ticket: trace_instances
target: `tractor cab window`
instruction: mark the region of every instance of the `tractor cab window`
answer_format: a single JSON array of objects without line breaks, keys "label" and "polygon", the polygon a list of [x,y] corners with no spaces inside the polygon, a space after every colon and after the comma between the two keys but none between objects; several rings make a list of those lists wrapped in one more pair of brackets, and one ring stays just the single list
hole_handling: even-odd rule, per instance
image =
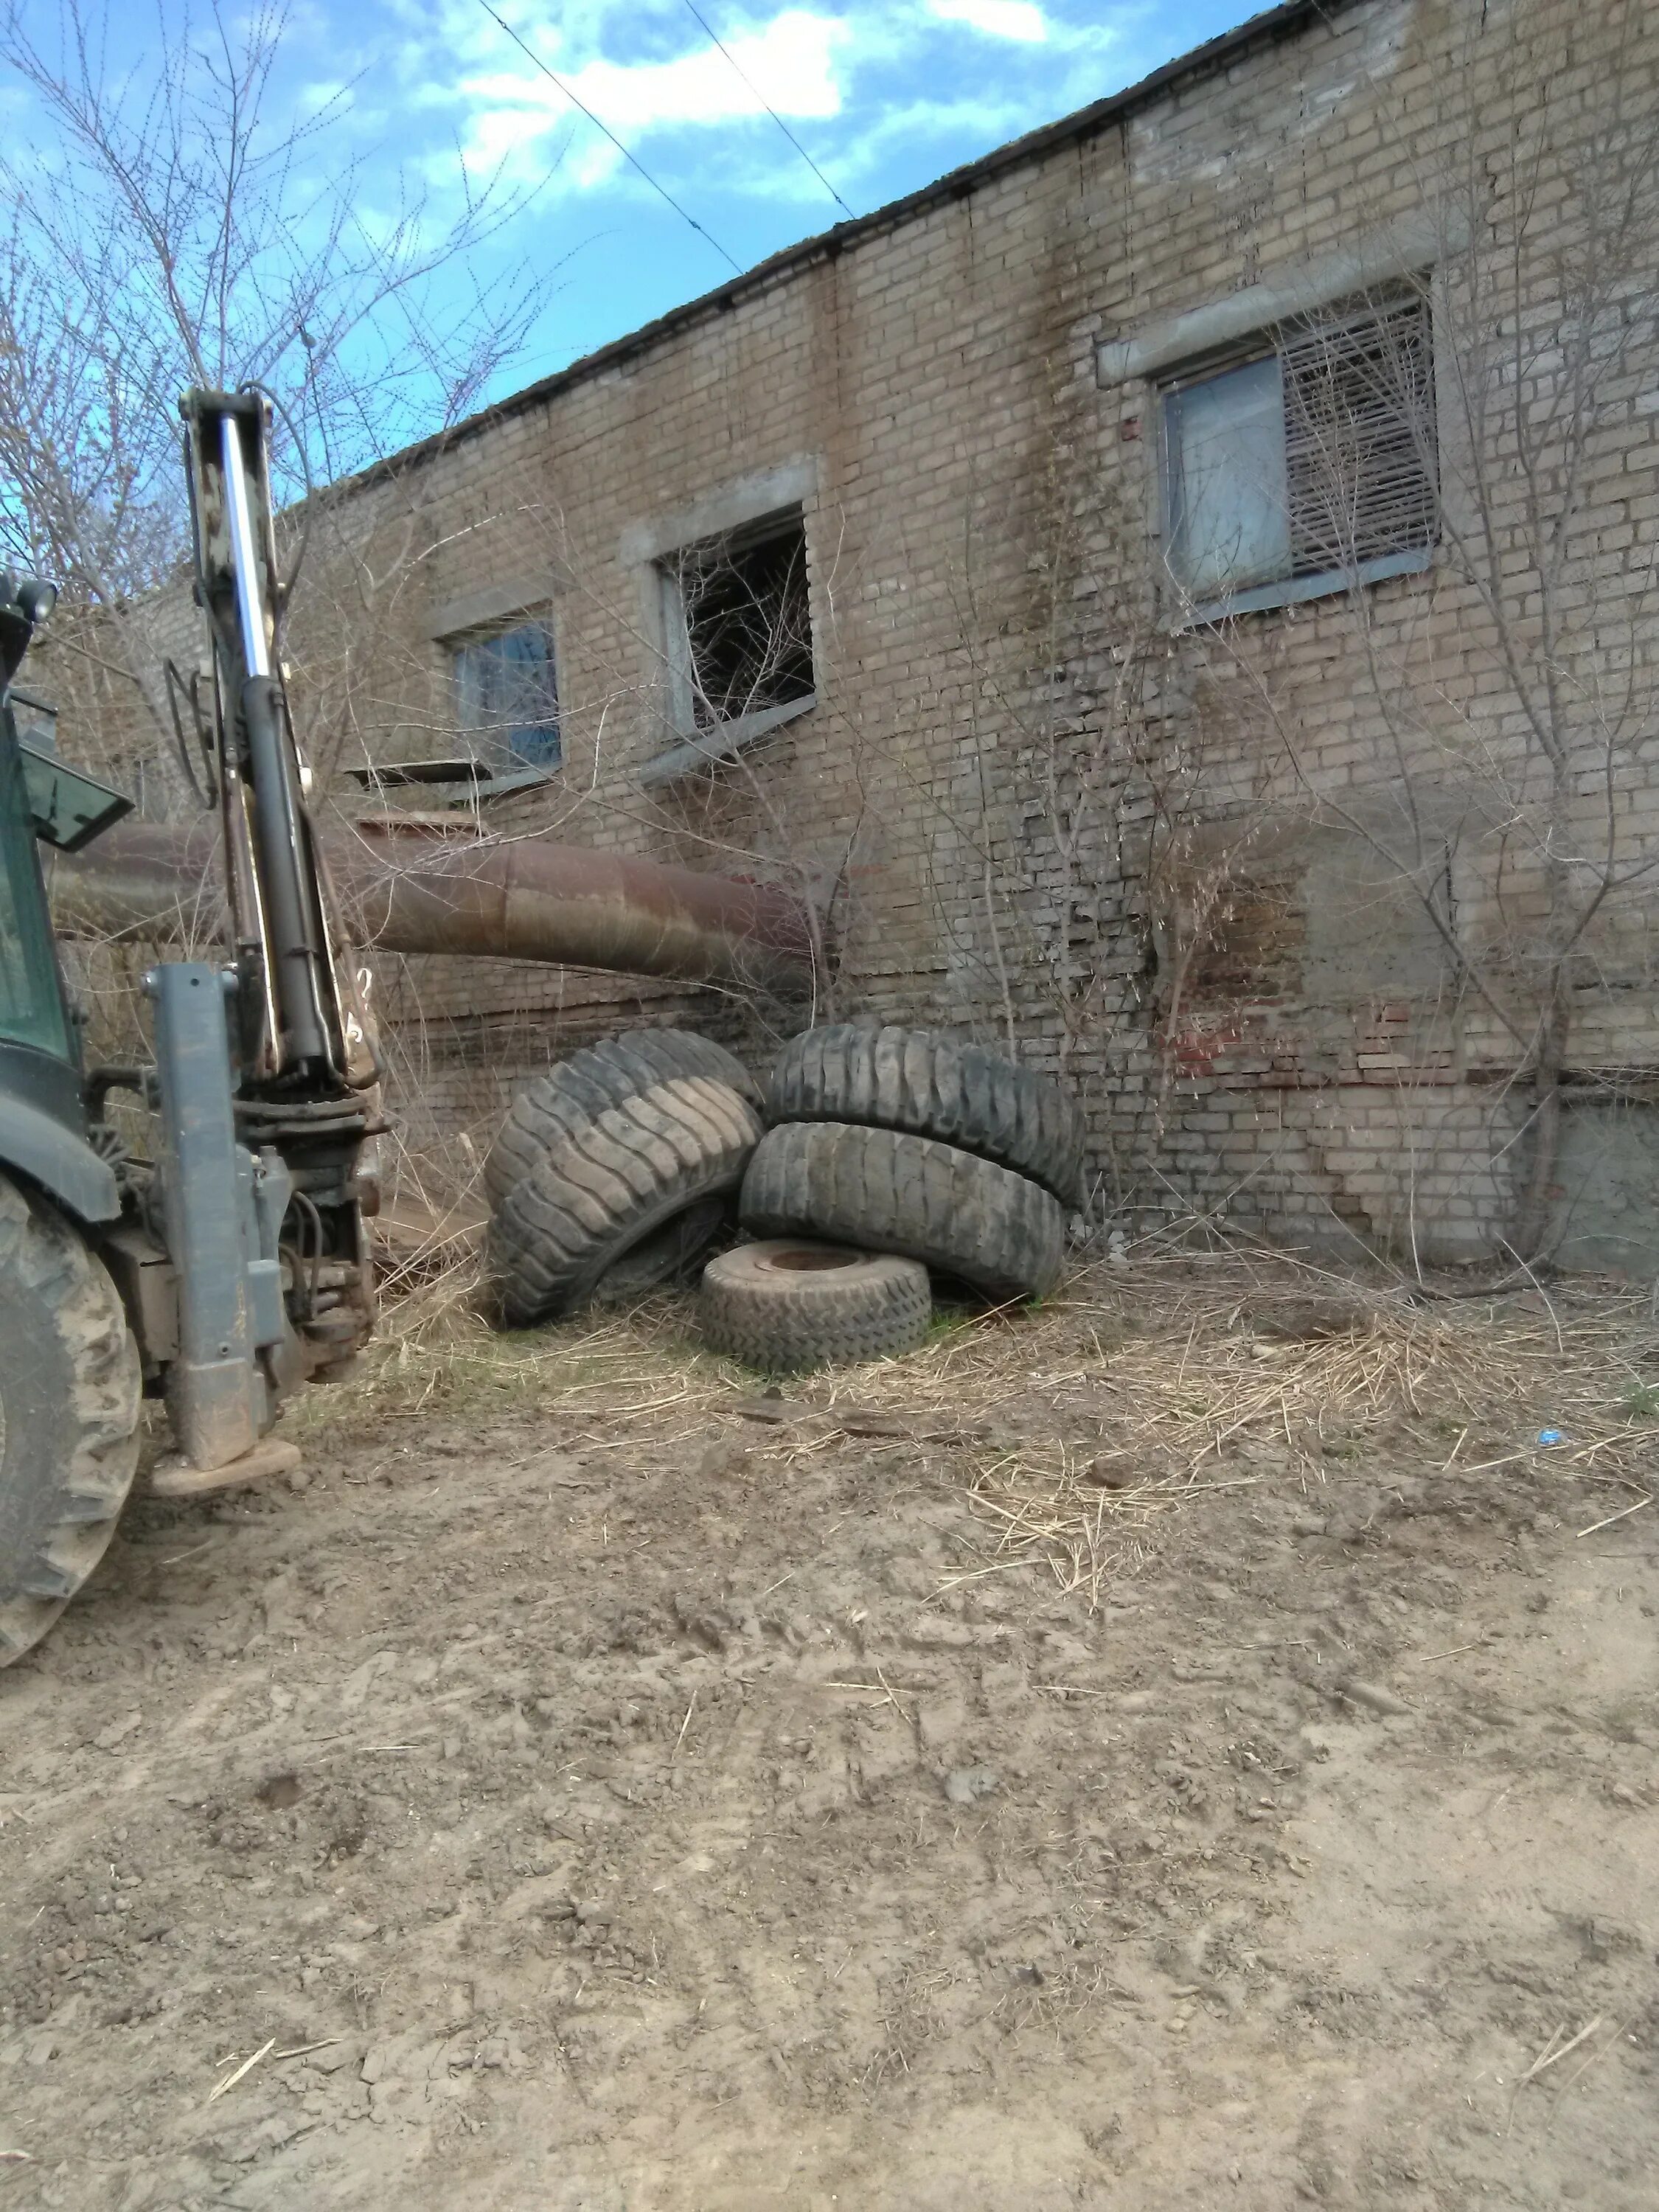
[{"label": "tractor cab window", "polygon": [[0,727],[0,1038],[68,1059],[72,1052],[35,847],[33,813],[18,750],[9,726]]}]

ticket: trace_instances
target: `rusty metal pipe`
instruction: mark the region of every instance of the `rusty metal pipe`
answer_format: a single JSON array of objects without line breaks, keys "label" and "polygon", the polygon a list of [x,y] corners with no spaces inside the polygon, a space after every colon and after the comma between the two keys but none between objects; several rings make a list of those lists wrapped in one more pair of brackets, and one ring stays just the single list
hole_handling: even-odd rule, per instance
[{"label": "rusty metal pipe", "polygon": [[[636,974],[799,991],[811,976],[811,932],[802,902],[773,886],[726,878],[530,836],[497,842],[448,844],[337,830],[323,838],[326,864],[356,942],[392,952],[514,958]],[[52,869],[53,915],[63,934],[126,940],[203,942],[217,937],[222,924],[218,824],[205,816],[191,825],[119,823],[78,856],[58,855]]]}]

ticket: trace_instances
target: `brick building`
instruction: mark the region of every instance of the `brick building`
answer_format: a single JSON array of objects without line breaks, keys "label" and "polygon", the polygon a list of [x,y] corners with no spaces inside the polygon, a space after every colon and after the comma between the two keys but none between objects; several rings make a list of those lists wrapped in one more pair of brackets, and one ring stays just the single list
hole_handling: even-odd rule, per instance
[{"label": "brick building", "polygon": [[[1387,1242],[1437,1258],[1485,1253],[1542,1203],[1565,1258],[1637,1267],[1659,1258],[1656,1002],[1653,562],[1659,504],[1658,21],[1635,0],[1291,0],[1126,91],[763,265],[324,497],[294,633],[298,691],[331,806],[416,814],[431,835],[562,834],[805,887],[826,920],[825,1006],[975,1028],[1067,1073],[1086,1097],[1102,1211],[1212,1211],[1310,1243]],[[765,1032],[803,1014],[556,970],[428,960],[383,975],[416,1135],[487,1128],[522,1073],[618,1018],[688,1018]]]}]

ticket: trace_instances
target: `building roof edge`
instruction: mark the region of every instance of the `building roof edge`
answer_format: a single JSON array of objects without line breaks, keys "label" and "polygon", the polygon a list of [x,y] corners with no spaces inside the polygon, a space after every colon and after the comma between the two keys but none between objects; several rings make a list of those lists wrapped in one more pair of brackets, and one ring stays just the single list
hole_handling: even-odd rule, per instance
[{"label": "building roof edge", "polygon": [[1162,65],[1134,83],[1005,144],[890,203],[781,249],[750,269],[465,418],[327,487],[323,495],[337,495],[400,474],[648,350],[687,329],[732,309],[748,295],[765,289],[781,277],[854,249],[866,239],[900,227],[939,205],[963,199],[1007,171],[1039,160],[1061,146],[1089,138],[1189,81],[1212,74],[1252,47],[1285,38],[1359,3],[1358,0],[1280,0],[1279,3]]}]

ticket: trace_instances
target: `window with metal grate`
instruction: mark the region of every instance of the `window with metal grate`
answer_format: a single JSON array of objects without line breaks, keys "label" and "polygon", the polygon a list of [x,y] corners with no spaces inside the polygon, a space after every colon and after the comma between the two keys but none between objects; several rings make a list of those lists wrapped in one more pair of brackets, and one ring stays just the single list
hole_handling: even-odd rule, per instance
[{"label": "window with metal grate", "polygon": [[1279,355],[1283,379],[1287,501],[1292,576],[1352,568],[1433,544],[1436,520],[1432,359],[1427,300],[1415,296],[1312,321],[1281,333]]},{"label": "window with metal grate", "polygon": [[1283,325],[1243,352],[1197,364],[1165,383],[1161,404],[1167,566],[1182,596],[1182,619],[1201,620],[1308,599],[1427,567],[1436,538],[1437,504],[1431,326],[1427,295],[1415,288],[1380,300],[1351,302]]}]

